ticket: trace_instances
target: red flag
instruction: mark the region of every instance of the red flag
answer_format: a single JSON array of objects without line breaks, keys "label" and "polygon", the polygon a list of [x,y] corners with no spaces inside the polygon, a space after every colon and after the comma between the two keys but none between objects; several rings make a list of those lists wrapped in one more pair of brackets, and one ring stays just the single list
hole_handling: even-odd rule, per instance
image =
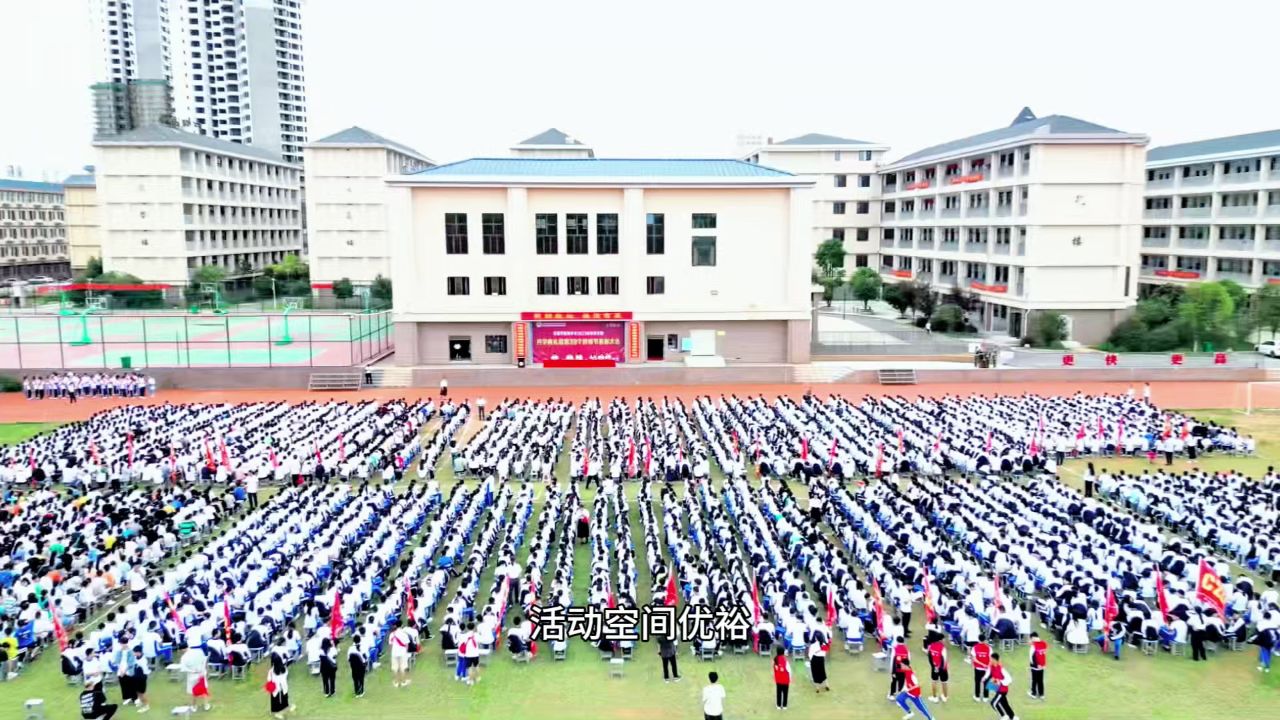
[{"label": "red flag", "polygon": [[808,442],[807,438],[801,438],[801,461],[807,461],[808,457]]},{"label": "red flag", "polygon": [[1199,566],[1199,576],[1196,589],[1197,599],[1210,605],[1225,619],[1225,602],[1226,592],[1219,575],[1209,564],[1206,560],[1202,559]]},{"label": "red flag", "polygon": [[757,581],[753,578],[752,588],[753,618],[752,634],[753,652],[758,652],[759,648],[759,639],[755,629],[760,623],[762,618],[762,609],[759,597],[759,591]]},{"label": "red flag", "polygon": [[338,440],[340,455],[340,460],[345,462],[346,458],[345,448],[344,433],[339,432],[338,436]]},{"label": "red flag", "polygon": [[1118,422],[1116,443],[1117,451],[1119,451],[1122,446],[1122,442],[1124,433],[1124,419],[1122,415]]},{"label": "red flag", "polygon": [[678,602],[678,593],[675,569],[674,566],[668,579],[665,590],[665,605],[670,606],[676,606]]},{"label": "red flag", "polygon": [[833,436],[831,446],[829,452],[829,464],[834,463],[836,457],[838,445],[838,438],[835,436]]},{"label": "red flag", "polygon": [[877,581],[873,577],[872,582],[872,597],[874,602],[873,606],[877,635],[884,641],[884,627],[883,623],[884,615],[883,601]]},{"label": "red flag", "polygon": [[757,434],[754,444],[754,457],[758,462],[761,452],[761,438]]},{"label": "red flag", "polygon": [[611,590],[607,598],[608,608],[612,609],[617,607],[616,599],[614,594]]},{"label": "red flag", "polygon": [[1103,634],[1104,642],[1103,646],[1105,651],[1110,643],[1108,636],[1110,633],[1111,624],[1118,615],[1119,611],[1118,605],[1113,590],[1108,588],[1105,605],[1103,611],[1103,619],[1104,623]]},{"label": "red flag", "polygon": [[1180,433],[1180,440],[1186,441],[1189,436],[1190,430],[1189,425],[1189,421],[1184,420]]},{"label": "red flag", "polygon": [[207,466],[213,468],[215,465],[207,434],[204,439],[204,447]]},{"label": "red flag", "polygon": [[100,464],[100,459],[95,440],[92,437],[89,442],[89,448],[90,455],[92,459],[95,464]]},{"label": "red flag", "polygon": [[837,616],[837,610],[835,602],[833,587],[829,586],[827,591],[826,606],[826,624],[828,628],[832,628],[836,624]]},{"label": "red flag", "polygon": [[731,431],[731,435],[733,444],[733,454],[735,459],[739,457],[740,453],[739,446],[738,435],[735,428],[735,430]]},{"label": "red flag", "polygon": [[1097,417],[1097,428],[1095,437],[1100,440],[1102,437],[1104,432],[1103,421],[1101,417]]},{"label": "red flag", "polygon": [[880,477],[882,473],[883,455],[883,442],[879,442],[877,445],[877,452],[875,460],[874,472],[876,477]]},{"label": "red flag", "polygon": [[589,448],[584,443],[584,451],[581,470],[581,475],[584,480],[589,476],[589,463],[590,455]]},{"label": "red flag", "polygon": [[[529,613],[531,620],[531,635],[537,634],[532,631],[536,629],[536,623],[532,619],[536,614],[532,609],[538,607],[538,589],[532,578],[530,578],[530,590],[533,594],[533,599],[531,603]],[[531,638],[530,647],[530,654],[535,657],[537,653],[537,644]]]},{"label": "red flag", "polygon": [[323,463],[323,459],[320,451],[318,445],[318,441],[313,438],[313,448],[315,457],[318,465]]},{"label": "red flag", "polygon": [[53,607],[53,603],[49,603],[46,609],[52,619],[55,637],[56,637],[60,653],[65,651],[69,643],[68,634],[60,619],[59,614]]},{"label": "red flag", "polygon": [[1172,433],[1172,422],[1171,417],[1165,416],[1164,421],[1164,427],[1162,435],[1162,438],[1167,440],[1171,437]]},{"label": "red flag", "polygon": [[628,475],[634,477],[636,473],[636,447],[633,437],[628,437],[628,458],[627,463],[628,471]]},{"label": "red flag", "polygon": [[170,470],[171,476],[176,477],[178,471],[176,463],[176,453],[175,449],[171,444],[170,450],[170,454],[169,458],[170,462]]},{"label": "red flag", "polygon": [[1156,582],[1156,590],[1158,606],[1164,621],[1168,625],[1169,611],[1169,605],[1165,589],[1162,573],[1158,565],[1155,566]]},{"label": "red flag", "polygon": [[941,443],[942,433],[943,432],[939,431],[933,445],[933,451],[935,454],[939,452]]},{"label": "red flag", "polygon": [[224,591],[223,611],[225,641],[230,645],[232,638],[232,617],[230,608],[228,595]]},{"label": "red flag", "polygon": [[904,434],[903,430],[900,426],[897,430],[897,440],[898,454],[903,456],[904,452]]},{"label": "red flag", "polygon": [[1078,441],[1082,440],[1086,437],[1086,433],[1085,426],[1081,424],[1076,434],[1076,440]]},{"label": "red flag", "polygon": [[924,574],[923,588],[924,596],[923,600],[924,606],[926,623],[932,623],[937,616],[936,610],[934,609],[931,591],[931,586],[930,577],[927,567]]},{"label": "red flag", "polygon": [[683,440],[678,444],[678,468],[683,468],[684,464],[684,445]]},{"label": "red flag", "polygon": [[128,432],[127,437],[128,467],[132,468],[134,460],[134,436],[132,432]]},{"label": "red flag", "polygon": [[406,619],[410,622],[412,622],[414,615],[416,605],[414,596],[412,593],[410,584],[408,578],[405,579],[405,603]]},{"label": "red flag", "polygon": [[227,448],[224,437],[220,437],[220,448],[221,464],[225,467],[229,468],[230,466],[228,449]]},{"label": "red flag", "polygon": [[273,469],[278,469],[279,465],[278,459],[275,451],[273,447],[269,447],[269,459]]},{"label": "red flag", "polygon": [[999,573],[995,573],[993,576],[994,588],[994,602],[996,610],[1001,610],[1003,607],[1003,598]]},{"label": "red flag", "polygon": [[1031,434],[1031,439],[1029,449],[1029,453],[1033,456],[1038,454],[1039,449],[1037,441],[1037,437],[1035,434]]},{"label": "red flag", "polygon": [[186,627],[178,613],[175,605],[166,590],[163,594],[163,598],[170,611],[173,618],[181,633],[186,631]]},{"label": "red flag", "polygon": [[331,609],[330,624],[331,638],[335,640],[339,637],[344,624],[341,608],[341,594],[340,590],[335,590],[334,602]]},{"label": "red flag", "polygon": [[986,442],[985,453],[990,454],[992,450],[993,431],[989,428],[986,438]]}]

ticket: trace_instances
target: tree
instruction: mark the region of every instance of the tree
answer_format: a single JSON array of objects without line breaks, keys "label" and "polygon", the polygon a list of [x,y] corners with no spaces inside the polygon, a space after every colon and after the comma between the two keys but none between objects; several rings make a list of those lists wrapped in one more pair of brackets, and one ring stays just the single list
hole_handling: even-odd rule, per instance
[{"label": "tree", "polygon": [[928,282],[916,279],[911,283],[912,289],[913,308],[926,318],[931,318],[937,305],[937,297],[932,288]]},{"label": "tree", "polygon": [[878,272],[867,266],[856,270],[849,282],[854,298],[864,302],[864,310],[869,310],[869,301],[879,298],[883,281]]},{"label": "tree", "polygon": [[907,292],[908,285],[901,283],[892,283],[884,286],[883,296],[883,300],[893,308],[898,311],[901,316],[905,316],[907,310],[912,307],[912,299]]},{"label": "tree", "polygon": [[371,294],[372,298],[383,301],[389,304],[393,298],[393,294],[392,281],[378,273],[371,286]]},{"label": "tree", "polygon": [[821,275],[820,279],[833,277],[839,272],[842,276],[845,257],[843,242],[835,238],[831,238],[822,242],[815,253],[815,260]]},{"label": "tree", "polygon": [[1227,279],[1218,281],[1218,284],[1222,286],[1232,300],[1236,310],[1242,310],[1246,308],[1248,300],[1247,291],[1237,281]]},{"label": "tree", "polygon": [[351,298],[354,294],[354,289],[352,283],[349,278],[344,277],[333,283],[333,293],[336,298],[341,299],[346,299]]},{"label": "tree", "polygon": [[1034,347],[1059,347],[1067,337],[1067,322],[1065,317],[1059,313],[1051,311],[1036,313],[1033,319],[1030,333],[1028,337]]},{"label": "tree", "polygon": [[830,274],[824,275],[819,281],[823,289],[822,294],[823,300],[828,308],[830,306],[835,294],[835,289],[845,282],[844,274],[843,270],[837,268]]},{"label": "tree", "polygon": [[930,316],[929,323],[931,329],[939,332],[962,331],[966,323],[964,310],[955,304],[943,304]]},{"label": "tree", "polygon": [[977,308],[980,302],[980,298],[974,292],[963,290],[957,286],[951,289],[943,299],[943,303],[957,306],[965,313],[971,312]]},{"label": "tree", "polygon": [[1280,285],[1266,284],[1258,291],[1255,298],[1257,310],[1258,325],[1269,330],[1273,339],[1280,330]]},{"label": "tree", "polygon": [[1145,328],[1152,328],[1172,321],[1177,317],[1178,311],[1172,300],[1167,295],[1153,295],[1149,298],[1138,302],[1135,311],[1135,317]]},{"label": "tree", "polygon": [[1187,287],[1184,299],[1179,305],[1179,316],[1186,324],[1190,331],[1193,351],[1199,348],[1204,341],[1221,340],[1229,330],[1235,307],[1229,291],[1219,282],[1194,283]]},{"label": "tree", "polygon": [[223,282],[226,277],[226,270],[220,266],[214,265],[202,265],[192,273],[192,283],[196,285],[207,283],[217,284]]},{"label": "tree", "polygon": [[242,258],[236,262],[236,275],[249,275],[253,273],[253,267],[247,258]]},{"label": "tree", "polygon": [[295,254],[289,254],[284,257],[282,261],[271,266],[271,274],[279,278],[286,280],[296,280],[309,278],[309,266],[304,262]]},{"label": "tree", "polygon": [[83,277],[87,279],[92,279],[97,278],[103,274],[103,267],[101,259],[97,257],[91,257],[87,262]]}]

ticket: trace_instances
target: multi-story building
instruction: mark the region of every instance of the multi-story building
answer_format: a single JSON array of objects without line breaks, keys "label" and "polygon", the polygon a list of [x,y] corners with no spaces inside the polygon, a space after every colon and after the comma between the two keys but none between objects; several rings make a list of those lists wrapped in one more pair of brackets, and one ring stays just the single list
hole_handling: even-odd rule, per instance
[{"label": "multi-story building", "polygon": [[301,163],[306,134],[306,109],[301,30],[301,0],[91,0],[91,17],[100,46],[100,82],[93,86],[96,130],[99,136],[109,136],[158,122],[176,124],[192,132],[268,149],[292,163]]},{"label": "multi-story building", "polygon": [[85,167],[86,173],[69,176],[64,182],[65,216],[66,234],[71,271],[73,275],[85,271],[91,258],[101,259],[102,253],[98,215],[96,180],[93,166]]},{"label": "multi-story building", "polygon": [[403,365],[461,362],[499,364],[592,360],[633,362],[686,360],[689,364],[721,362],[808,362],[810,343],[812,225],[811,180],[738,160],[551,158],[470,159],[388,179],[395,304],[396,360]]},{"label": "multi-story building", "polygon": [[185,283],[194,270],[207,264],[223,268],[229,278],[243,277],[302,249],[300,168],[263,149],[219,140],[162,126],[151,126],[95,141],[97,212],[104,270],[129,273],[147,281]]},{"label": "multi-story building", "polygon": [[328,283],[345,277],[358,284],[369,283],[379,275],[391,278],[391,262],[387,212],[387,176],[418,172],[435,165],[429,158],[415,150],[358,127],[352,127],[310,143],[305,147],[307,230],[311,278],[316,281]]},{"label": "multi-story building", "polygon": [[1073,340],[1098,343],[1136,302],[1145,137],[1061,115],[1038,118],[1025,108],[1011,125],[916,151],[882,168],[881,272],[889,281],[924,280],[940,292],[971,291],[981,300],[974,317],[982,330],[1022,337],[1036,311],[1056,311],[1068,318]]},{"label": "multi-story building", "polygon": [[0,179],[0,277],[24,279],[43,276],[59,279],[69,275],[62,184],[37,182],[14,179]]},{"label": "multi-story building", "polygon": [[815,186],[812,195],[814,224],[812,237],[814,250],[823,242],[832,238],[842,241],[846,250],[846,270],[851,273],[855,267],[875,266],[879,248],[880,198],[878,168],[889,147],[879,144],[822,134],[807,134],[776,143],[771,140],[746,156],[749,162],[779,169],[814,180]]},{"label": "multi-story building", "polygon": [[1144,285],[1230,279],[1251,288],[1280,281],[1280,129],[1159,147],[1148,151],[1139,280]]},{"label": "multi-story building", "polygon": [[516,157],[537,158],[552,158],[569,159],[594,158],[594,152],[591,147],[561,131],[555,128],[550,128],[511,147],[511,154]]}]

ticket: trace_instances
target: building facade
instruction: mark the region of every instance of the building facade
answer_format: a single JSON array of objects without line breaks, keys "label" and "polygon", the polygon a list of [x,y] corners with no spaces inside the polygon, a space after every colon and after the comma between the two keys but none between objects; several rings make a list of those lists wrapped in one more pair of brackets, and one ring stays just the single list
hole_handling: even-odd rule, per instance
[{"label": "building facade", "polygon": [[63,188],[60,184],[0,178],[0,278],[26,279],[43,276],[59,280],[69,275]]},{"label": "building facade", "polygon": [[309,259],[312,280],[323,283],[346,278],[357,284],[368,284],[378,276],[391,277],[391,250],[388,232],[388,176],[419,172],[435,165],[429,158],[415,150],[358,127],[352,127],[308,144],[305,149],[307,227]]},{"label": "building facade", "polygon": [[229,279],[256,274],[266,265],[281,261],[288,254],[302,251],[301,168],[260,149],[153,125],[96,141],[96,201],[104,270],[128,273],[150,282],[185,283],[195,269],[208,264],[222,268]]},{"label": "building facade", "polygon": [[1037,117],[1025,108],[1010,126],[920,150],[882,168],[881,272],[889,282],[924,280],[940,292],[973,292],[980,302],[973,317],[982,330],[1024,337],[1036,311],[1056,311],[1068,318],[1072,339],[1085,343],[1100,342],[1136,302],[1146,137],[1063,116]]},{"label": "building facade", "polygon": [[1139,279],[1144,286],[1229,279],[1249,288],[1280,282],[1280,129],[1154,148],[1148,152]]},{"label": "building facade", "polygon": [[462,363],[496,364],[564,362],[808,362],[810,341],[811,180],[736,160],[650,160],[497,158],[470,160],[389,178],[397,363],[403,365]]},{"label": "building facade", "polygon": [[157,122],[175,124],[191,132],[268,149],[292,163],[301,163],[307,122],[302,34],[302,0],[90,0],[90,16],[99,45],[99,82],[92,86],[96,136],[110,136]]},{"label": "building facade", "polygon": [[775,143],[771,140],[746,156],[749,162],[779,169],[815,181],[812,196],[814,224],[812,236],[814,248],[831,238],[843,241],[846,252],[845,272],[850,273],[858,267],[876,266],[879,251],[880,195],[878,169],[889,147],[874,143],[820,134],[807,134]]},{"label": "building facade", "polygon": [[[91,258],[97,258],[101,261],[102,252],[98,214],[96,179],[92,172],[69,176],[63,183],[64,189],[66,235],[71,273],[75,275],[85,271]],[[85,169],[92,171],[92,166]]]},{"label": "building facade", "polygon": [[594,151],[591,147],[561,131],[555,128],[550,128],[515,145],[510,149],[512,156],[530,158],[577,159],[594,158]]}]

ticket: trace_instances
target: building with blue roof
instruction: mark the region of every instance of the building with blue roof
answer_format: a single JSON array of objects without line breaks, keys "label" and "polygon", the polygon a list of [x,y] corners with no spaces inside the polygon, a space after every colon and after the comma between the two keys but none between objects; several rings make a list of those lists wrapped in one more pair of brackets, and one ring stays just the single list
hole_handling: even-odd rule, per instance
[{"label": "building with blue roof", "polygon": [[1151,149],[1147,154],[1139,280],[1144,286],[1230,279],[1250,289],[1280,283],[1280,129],[1168,145]]},{"label": "building with blue roof", "polygon": [[63,184],[0,177],[0,278],[37,279],[43,278],[60,279],[69,274],[67,241],[65,223]]},{"label": "building with blue roof", "polygon": [[[646,364],[708,366],[735,363],[808,362],[810,345],[811,191],[814,180],[764,165],[736,159],[660,158],[599,158],[554,129],[517,144],[513,157],[472,158],[408,174],[388,175],[387,237],[395,299],[396,362],[401,365]],[[560,147],[565,153],[538,154]]]},{"label": "building with blue roof", "polygon": [[940,294],[973,293],[979,301],[968,319],[982,331],[1024,337],[1038,313],[1057,312],[1067,319],[1072,339],[1084,343],[1101,342],[1136,303],[1142,191],[1147,136],[1066,115],[1039,116],[1025,106],[1008,125],[929,146],[906,155],[879,169],[882,193],[879,269],[888,282],[925,282]]}]

